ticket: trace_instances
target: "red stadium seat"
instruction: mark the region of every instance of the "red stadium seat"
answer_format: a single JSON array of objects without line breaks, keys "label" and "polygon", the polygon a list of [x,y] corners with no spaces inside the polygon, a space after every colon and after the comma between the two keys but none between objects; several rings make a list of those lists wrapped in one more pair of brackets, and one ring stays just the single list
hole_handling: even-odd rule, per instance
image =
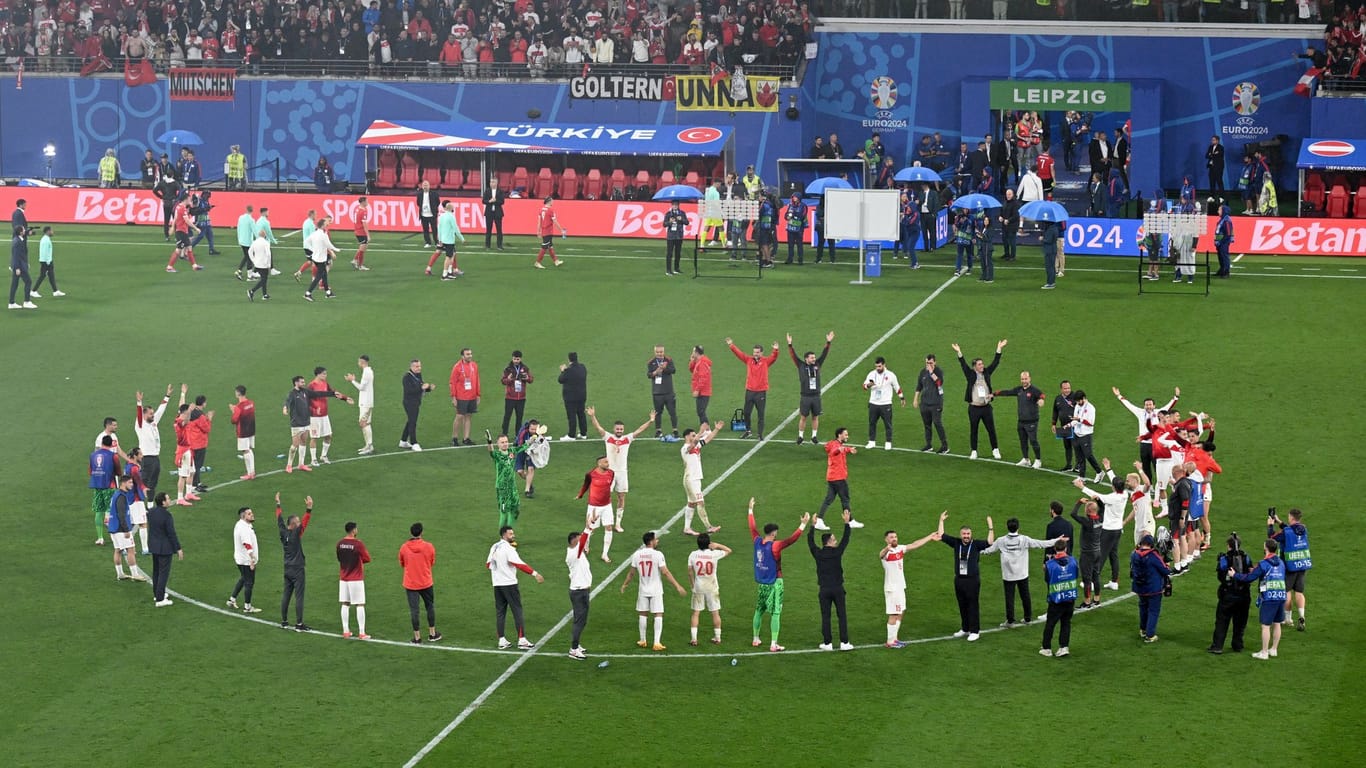
[{"label": "red stadium seat", "polygon": [[398,160],[397,153],[393,150],[381,150],[378,155],[378,170],[376,182],[378,187],[391,189],[396,187],[398,178]]},{"label": "red stadium seat", "polygon": [[683,183],[700,191],[703,191],[703,185],[701,179],[700,173],[696,171],[688,171],[685,175]]},{"label": "red stadium seat", "polygon": [[593,168],[588,170],[582,187],[581,194],[584,199],[591,200],[598,200],[603,198],[603,179],[600,169]]},{"label": "red stadium seat", "polygon": [[614,169],[611,174],[608,186],[608,196],[619,199],[624,198],[627,184],[626,176],[624,170],[620,169]]},{"label": "red stadium seat", "polygon": [[440,188],[444,190],[456,190],[460,189],[464,181],[464,173],[463,169],[456,167],[447,167],[444,172]]},{"label": "red stadium seat", "polygon": [[1354,217],[1360,219],[1366,219],[1366,182],[1362,182],[1358,187],[1355,194],[1354,211]]},{"label": "red stadium seat", "polygon": [[431,187],[436,188],[440,187],[442,178],[442,170],[438,159],[429,156],[426,160],[434,164],[423,167],[422,173],[422,179],[428,182]]},{"label": "red stadium seat", "polygon": [[410,154],[404,154],[401,160],[401,171],[398,182],[398,186],[405,188],[417,188],[419,181],[419,170],[417,160]]},{"label": "red stadium seat", "polygon": [[534,196],[538,199],[543,199],[552,196],[555,191],[555,181],[550,168],[543,167],[538,172],[534,187]]},{"label": "red stadium seat", "polygon": [[473,190],[477,191],[481,190],[481,171],[477,168],[472,168],[464,175],[464,179],[459,188],[463,191]]},{"label": "red stadium seat", "polygon": [[652,177],[649,171],[642,169],[637,172],[632,185],[636,188],[636,199],[647,199],[654,191],[654,186]]},{"label": "red stadium seat", "polygon": [[525,196],[529,195],[531,191],[530,178],[527,168],[523,167],[518,167],[514,171],[510,189],[513,191],[521,190],[521,194]]},{"label": "red stadium seat", "polygon": [[1326,188],[1322,176],[1317,173],[1310,173],[1306,175],[1303,193],[1303,199],[1311,205],[1318,211],[1323,211],[1325,207]]},{"label": "red stadium seat", "polygon": [[663,170],[660,175],[658,183],[661,188],[665,186],[673,185],[677,183],[673,170]]},{"label": "red stadium seat", "polygon": [[1334,218],[1342,218],[1347,217],[1349,197],[1346,187],[1342,185],[1334,185],[1329,193],[1327,203],[1327,216]]},{"label": "red stadium seat", "polygon": [[577,199],[578,193],[579,181],[577,172],[572,168],[566,168],[560,178],[559,183],[558,195],[560,200],[572,200]]},{"label": "red stadium seat", "polygon": [[499,170],[495,172],[499,188],[509,193],[513,188],[512,184],[513,180],[513,172],[510,170]]}]

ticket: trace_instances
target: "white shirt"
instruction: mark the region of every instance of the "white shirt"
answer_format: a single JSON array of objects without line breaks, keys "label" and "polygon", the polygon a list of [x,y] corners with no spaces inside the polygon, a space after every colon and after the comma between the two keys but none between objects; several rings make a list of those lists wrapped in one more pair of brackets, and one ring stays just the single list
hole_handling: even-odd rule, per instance
[{"label": "white shirt", "polygon": [[639,581],[639,594],[643,597],[663,597],[663,586],[661,572],[665,566],[665,559],[663,553],[648,547],[642,547],[634,552],[631,558],[631,565],[636,571]]},{"label": "white shirt", "polygon": [[886,370],[879,372],[875,369],[867,375],[864,381],[864,385],[869,391],[869,405],[891,405],[894,394],[901,392],[898,379],[892,371]]},{"label": "white shirt", "polygon": [[358,391],[357,403],[358,407],[374,407],[373,383],[374,375],[372,367],[366,366],[362,371],[360,377],[352,382]]},{"label": "white shirt", "polygon": [[253,266],[258,269],[270,269],[272,262],[271,245],[265,238],[256,238],[251,244],[248,249],[248,256]]},{"label": "white shirt", "polygon": [[[94,441],[95,448],[98,449],[103,447],[102,441],[106,434],[103,430],[97,434]],[[118,437],[116,433],[108,433],[113,441],[112,450],[117,453],[119,445]]]},{"label": "white shirt", "polygon": [[1083,493],[1103,504],[1102,519],[1102,528],[1108,530],[1121,530],[1123,526],[1123,512],[1128,496],[1125,491],[1105,493],[1099,493],[1089,488],[1082,487]]},{"label": "white shirt", "polygon": [[253,525],[240,518],[235,525],[233,533],[234,545],[234,562],[239,565],[252,565],[259,562],[259,553],[256,536]]},{"label": "white shirt", "polygon": [[884,570],[884,591],[904,590],[906,586],[903,568],[905,553],[908,549],[908,545],[899,545],[890,549],[886,556],[881,559]]},{"label": "white shirt", "polygon": [[693,588],[695,592],[705,592],[716,593],[719,589],[716,574],[716,564],[728,554],[723,550],[716,549],[702,550],[692,551],[688,559],[688,566],[693,578]]},{"label": "white shirt", "polygon": [[1026,202],[1043,200],[1043,189],[1041,179],[1030,169],[1021,180],[1017,188],[1017,195],[1020,200]]},{"label": "white shirt", "polygon": [[[1162,410],[1169,410],[1176,401],[1175,397],[1161,408],[1155,408],[1151,414],[1144,408],[1137,406],[1123,398],[1118,398],[1122,405],[1136,417],[1138,426],[1138,436],[1142,437],[1151,431],[1153,422],[1158,418],[1157,411]],[[1144,443],[1150,443],[1150,440],[1143,440]]]},{"label": "white shirt", "polygon": [[700,455],[703,444],[700,440],[690,445],[685,443],[681,448],[680,453],[684,463],[684,479],[701,480],[703,476]]},{"label": "white shirt", "polygon": [[431,218],[436,214],[431,210],[430,197],[424,189],[422,196],[421,216],[425,218]]},{"label": "white shirt", "polygon": [[306,240],[306,247],[310,252],[310,259],[316,263],[326,263],[332,252],[336,251],[327,231],[319,228]]},{"label": "white shirt", "polygon": [[169,400],[163,399],[161,403],[154,411],[149,411],[144,404],[142,425],[135,424],[135,431],[138,441],[138,445],[144,456],[158,456],[160,449],[160,435],[158,425],[159,421],[167,406]]},{"label": "white shirt", "polygon": [[526,565],[514,547],[506,541],[500,538],[492,547],[486,560],[486,565],[490,570],[493,587],[517,585],[517,570],[516,565]]},{"label": "white shirt", "polygon": [[627,471],[629,449],[635,437],[630,433],[625,433],[620,438],[610,433],[604,437],[605,451],[611,470],[616,473],[623,473]]},{"label": "white shirt", "polygon": [[[569,590],[576,590],[589,589],[592,585],[592,575],[589,560],[585,555],[587,554],[587,544],[581,553],[577,542],[567,548],[565,560],[569,573]],[[583,537],[589,536],[586,532],[579,535]]]},{"label": "white shirt", "polygon": [[1090,435],[1094,433],[1094,427],[1096,416],[1096,411],[1094,406],[1088,398],[1085,403],[1074,406],[1073,416],[1077,420],[1074,426],[1074,435],[1078,437]]},{"label": "white shirt", "polygon": [[1138,488],[1128,497],[1131,504],[1136,526],[1140,531],[1146,530],[1150,533],[1156,533],[1152,528],[1154,521],[1152,514],[1152,499],[1147,488]]}]

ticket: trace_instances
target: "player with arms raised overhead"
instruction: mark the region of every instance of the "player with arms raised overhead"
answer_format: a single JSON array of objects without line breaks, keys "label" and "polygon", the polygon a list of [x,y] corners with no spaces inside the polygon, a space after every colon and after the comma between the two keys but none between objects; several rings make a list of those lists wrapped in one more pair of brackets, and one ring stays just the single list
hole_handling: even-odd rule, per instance
[{"label": "player with arms raised overhead", "polygon": [[760,632],[763,614],[769,613],[771,637],[769,649],[772,653],[786,650],[778,643],[784,594],[784,585],[781,567],[781,554],[784,549],[799,540],[810,518],[810,513],[803,514],[798,529],[785,539],[777,540],[776,536],[779,526],[775,523],[766,523],[761,535],[755,524],[753,511],[755,501],[752,497],[749,502],[748,521],[754,549],[754,576],[757,586],[757,598],[753,621],[753,631],[752,646],[761,646]]},{"label": "player with arms raised overhead", "polygon": [[697,537],[697,549],[690,554],[688,560],[689,575],[692,588],[692,611],[690,629],[691,637],[689,645],[694,646],[698,645],[698,627],[701,610],[710,611],[713,621],[713,636],[711,642],[717,645],[721,642],[722,626],[720,612],[719,586],[716,575],[717,563],[732,552],[730,548],[712,541],[709,534],[703,533]]}]

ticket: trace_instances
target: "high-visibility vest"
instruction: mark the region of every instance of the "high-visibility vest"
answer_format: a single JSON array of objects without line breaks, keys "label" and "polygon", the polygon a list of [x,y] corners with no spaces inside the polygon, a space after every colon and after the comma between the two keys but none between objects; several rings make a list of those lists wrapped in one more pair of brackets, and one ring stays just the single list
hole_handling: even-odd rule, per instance
[{"label": "high-visibility vest", "polygon": [[118,161],[115,157],[105,156],[99,162],[99,172],[101,181],[106,182],[112,182],[116,180],[117,176]]},{"label": "high-visibility vest", "polygon": [[227,156],[227,176],[230,178],[243,178],[245,175],[245,157],[243,154],[234,152]]}]

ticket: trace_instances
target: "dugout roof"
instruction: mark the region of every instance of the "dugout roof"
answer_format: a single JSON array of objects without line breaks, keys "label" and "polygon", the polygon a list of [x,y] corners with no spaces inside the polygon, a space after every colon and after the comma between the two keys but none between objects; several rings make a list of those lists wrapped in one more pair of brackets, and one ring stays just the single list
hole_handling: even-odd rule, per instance
[{"label": "dugout roof", "polygon": [[516,123],[494,123],[375,120],[360,136],[356,145],[368,149],[428,149],[454,151],[631,156],[685,156],[716,157],[730,154],[734,128],[723,125],[608,125]]},{"label": "dugout roof", "polygon": [[1307,138],[1303,140],[1297,162],[1297,168],[1306,170],[1317,169],[1347,171],[1366,171],[1366,140],[1358,139],[1325,139]]}]

